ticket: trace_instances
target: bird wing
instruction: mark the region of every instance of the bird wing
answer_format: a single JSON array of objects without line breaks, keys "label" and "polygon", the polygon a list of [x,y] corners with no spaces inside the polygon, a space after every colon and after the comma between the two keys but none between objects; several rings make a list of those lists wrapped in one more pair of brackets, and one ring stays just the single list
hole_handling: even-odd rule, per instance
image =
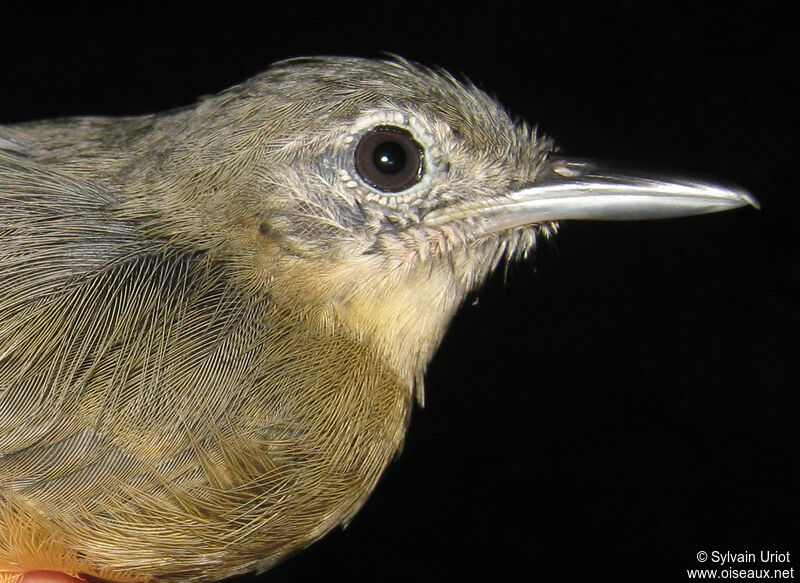
[{"label": "bird wing", "polygon": [[112,192],[77,175],[56,171],[29,154],[19,135],[0,133],[0,492],[16,492],[40,506],[64,506],[66,498],[87,501],[121,481],[177,482],[200,470],[193,438],[201,442],[214,432],[213,420],[230,408],[247,382],[249,351],[259,331],[252,324],[256,306],[234,291],[219,269],[198,252],[176,250],[138,237],[135,226],[119,216],[119,198]]}]

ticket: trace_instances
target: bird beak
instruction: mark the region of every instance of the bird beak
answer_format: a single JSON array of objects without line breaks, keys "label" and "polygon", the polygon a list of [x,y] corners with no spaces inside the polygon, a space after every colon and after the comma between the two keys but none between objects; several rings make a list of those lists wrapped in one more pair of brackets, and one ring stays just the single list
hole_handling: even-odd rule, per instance
[{"label": "bird beak", "polygon": [[678,217],[722,211],[748,205],[759,208],[759,204],[754,197],[739,187],[705,179],[651,172],[634,171],[595,161],[550,155],[534,182],[501,198],[489,201],[468,203],[453,209],[435,211],[425,219],[425,224],[441,224],[460,218],[475,221],[485,235],[525,225],[572,219],[595,220],[636,220]]}]

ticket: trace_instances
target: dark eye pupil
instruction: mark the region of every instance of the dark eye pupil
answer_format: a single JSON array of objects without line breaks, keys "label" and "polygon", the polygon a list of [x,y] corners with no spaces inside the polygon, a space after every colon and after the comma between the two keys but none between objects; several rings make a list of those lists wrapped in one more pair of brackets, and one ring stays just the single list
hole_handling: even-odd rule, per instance
[{"label": "dark eye pupil", "polygon": [[379,126],[362,135],[355,149],[354,158],[355,169],[364,181],[373,187],[384,192],[399,192],[412,186],[420,181],[424,165],[424,151],[411,134],[405,129],[392,126]]},{"label": "dark eye pupil", "polygon": [[376,146],[373,153],[373,162],[376,168],[381,172],[387,174],[395,174],[401,171],[406,164],[407,157],[402,146],[396,142],[392,141],[386,141]]}]

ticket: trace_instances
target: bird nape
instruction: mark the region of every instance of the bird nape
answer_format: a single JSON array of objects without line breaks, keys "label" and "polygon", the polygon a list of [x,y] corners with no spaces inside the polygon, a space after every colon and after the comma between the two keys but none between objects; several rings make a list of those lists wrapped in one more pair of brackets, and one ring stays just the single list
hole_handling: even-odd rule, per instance
[{"label": "bird nape", "polygon": [[474,86],[402,59],[311,58],[280,62],[261,75],[192,106],[160,114],[123,118],[72,118],[0,126],[0,581],[7,583],[32,570],[46,569],[116,581],[205,582],[269,567],[349,519],[360,508],[404,439],[415,389],[421,399],[423,373],[461,301],[503,260],[526,255],[564,219],[646,219],[714,212],[757,203],[743,191],[689,178],[640,174],[555,154],[554,143],[524,123],[515,123],[499,105]]}]

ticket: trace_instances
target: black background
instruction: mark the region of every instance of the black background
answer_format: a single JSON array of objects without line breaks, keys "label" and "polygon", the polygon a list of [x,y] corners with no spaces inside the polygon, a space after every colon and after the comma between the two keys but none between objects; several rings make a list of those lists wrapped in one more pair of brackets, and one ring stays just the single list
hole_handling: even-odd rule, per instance
[{"label": "black background", "polygon": [[721,176],[747,187],[764,207],[659,223],[565,223],[555,244],[495,277],[460,311],[427,374],[427,407],[415,410],[405,449],[354,522],[253,581],[430,581],[518,577],[546,581],[684,581],[699,551],[789,551],[800,578],[798,383],[800,287],[797,120],[797,25],[776,3],[751,7],[659,8],[638,3],[606,3],[590,12],[581,4],[487,4],[472,8],[392,1],[359,5],[191,5],[176,13],[135,7],[95,10],[5,12],[0,41],[0,123],[66,115],[148,113],[185,104],[248,78],[280,58],[313,54],[377,56],[384,50],[466,75],[499,98],[512,111],[554,136],[567,154],[656,163]]}]

